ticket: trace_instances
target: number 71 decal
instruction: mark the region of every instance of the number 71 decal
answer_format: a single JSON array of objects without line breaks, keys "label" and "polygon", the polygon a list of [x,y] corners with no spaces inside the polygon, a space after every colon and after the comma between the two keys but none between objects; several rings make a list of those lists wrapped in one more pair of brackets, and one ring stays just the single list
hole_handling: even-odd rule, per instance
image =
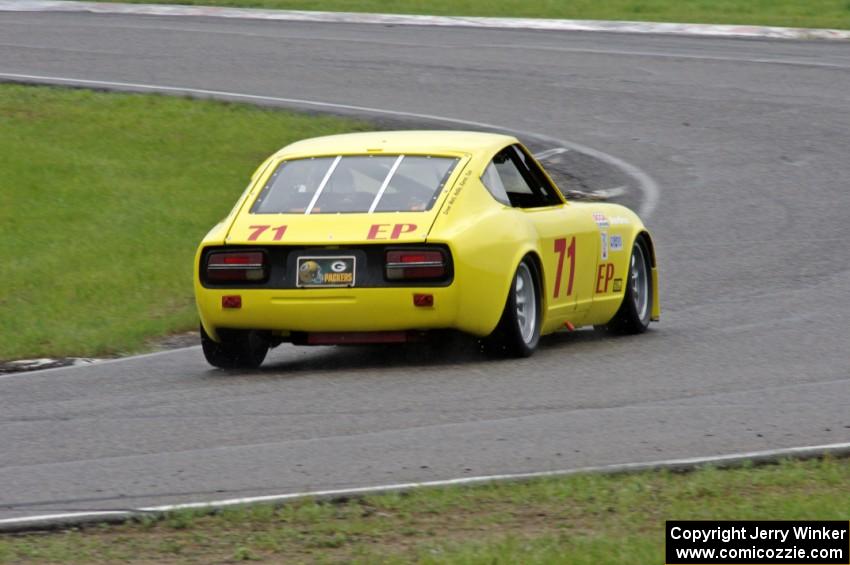
[{"label": "number 71 decal", "polygon": [[560,292],[561,283],[564,260],[566,254],[570,260],[569,273],[566,290],[566,296],[572,295],[573,289],[575,265],[575,259],[576,243],[574,235],[571,239],[569,246],[567,247],[566,238],[559,238],[554,240],[554,251],[559,254],[554,287],[554,298],[557,298]]},{"label": "number 71 decal", "polygon": [[[272,226],[268,225],[250,225],[249,229],[253,230],[247,239],[250,241],[256,241],[260,236],[262,234]],[[287,228],[286,224],[272,228],[274,235],[272,239],[274,241],[280,241],[285,233]]]}]

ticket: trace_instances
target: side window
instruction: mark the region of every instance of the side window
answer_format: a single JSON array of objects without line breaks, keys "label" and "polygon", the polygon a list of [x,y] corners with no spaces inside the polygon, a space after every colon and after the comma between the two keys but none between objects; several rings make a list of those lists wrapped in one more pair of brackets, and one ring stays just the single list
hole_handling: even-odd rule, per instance
[{"label": "side window", "polygon": [[557,190],[537,163],[527,152],[524,148],[518,145],[512,146],[523,163],[524,169],[529,172],[531,178],[530,182],[535,187],[535,191],[546,203],[542,205],[554,205],[561,204],[563,201]]},{"label": "side window", "polygon": [[512,206],[507,193],[507,192],[495,165],[494,161],[491,161],[485,170],[485,171],[481,178],[482,182],[494,198],[499,202],[507,206]]},{"label": "side window", "polygon": [[556,191],[544,174],[520,146],[513,145],[506,148],[497,153],[481,177],[482,182],[494,198],[501,203],[515,207],[524,208],[544,207],[558,204],[562,202]]}]

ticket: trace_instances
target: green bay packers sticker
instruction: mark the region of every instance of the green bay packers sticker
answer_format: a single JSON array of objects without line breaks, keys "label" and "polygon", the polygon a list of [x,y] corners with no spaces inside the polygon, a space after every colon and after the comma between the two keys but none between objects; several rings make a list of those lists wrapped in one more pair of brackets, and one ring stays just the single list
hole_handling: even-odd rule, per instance
[{"label": "green bay packers sticker", "polygon": [[296,287],[352,287],[355,283],[355,256],[349,256],[333,257],[303,256],[298,258]]}]

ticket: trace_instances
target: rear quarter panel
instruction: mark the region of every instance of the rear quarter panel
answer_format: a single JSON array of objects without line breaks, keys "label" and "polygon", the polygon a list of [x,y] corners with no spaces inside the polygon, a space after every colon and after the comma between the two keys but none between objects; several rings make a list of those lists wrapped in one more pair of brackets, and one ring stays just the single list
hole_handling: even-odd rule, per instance
[{"label": "rear quarter panel", "polygon": [[481,164],[472,163],[455,185],[435,222],[428,239],[430,243],[445,243],[451,248],[454,262],[458,310],[457,317],[458,329],[479,336],[486,336],[494,330],[502,314],[516,267],[527,253],[539,254],[537,235],[532,223],[525,219],[520,211],[501,205],[492,198],[480,181]]}]

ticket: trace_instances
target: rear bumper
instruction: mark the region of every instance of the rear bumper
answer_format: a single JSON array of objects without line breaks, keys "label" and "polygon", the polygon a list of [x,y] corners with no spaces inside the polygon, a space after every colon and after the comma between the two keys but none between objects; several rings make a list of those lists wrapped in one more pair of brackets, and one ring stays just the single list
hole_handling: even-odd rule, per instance
[{"label": "rear bumper", "polygon": [[[268,330],[274,332],[355,332],[420,330],[453,328],[465,330],[458,322],[458,302],[454,287],[390,288],[268,289],[209,289],[196,284],[196,301],[202,324],[209,335],[217,339],[217,328]],[[222,297],[237,295],[241,298],[241,308],[223,308]],[[433,306],[415,306],[414,294],[432,294]]]}]

